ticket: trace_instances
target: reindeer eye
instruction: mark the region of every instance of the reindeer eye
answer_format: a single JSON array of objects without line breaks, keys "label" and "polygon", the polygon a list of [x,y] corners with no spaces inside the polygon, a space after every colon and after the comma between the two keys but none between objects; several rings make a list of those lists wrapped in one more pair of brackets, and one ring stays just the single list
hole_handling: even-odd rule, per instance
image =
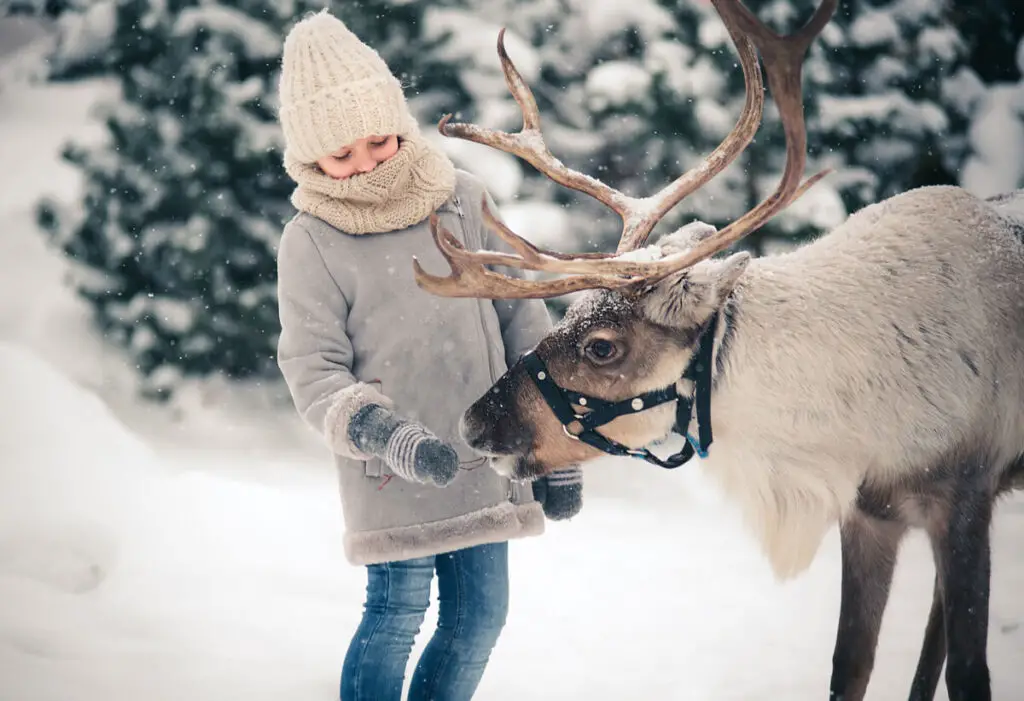
[{"label": "reindeer eye", "polygon": [[614,358],[617,354],[617,348],[613,342],[605,339],[597,339],[588,343],[585,348],[586,355],[592,359],[599,362],[606,362]]}]

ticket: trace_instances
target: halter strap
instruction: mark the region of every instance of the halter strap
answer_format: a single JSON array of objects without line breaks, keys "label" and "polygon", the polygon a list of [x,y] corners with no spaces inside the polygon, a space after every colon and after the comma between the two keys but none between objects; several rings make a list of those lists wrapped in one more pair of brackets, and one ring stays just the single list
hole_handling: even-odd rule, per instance
[{"label": "halter strap", "polygon": [[[718,318],[716,313],[702,332],[697,351],[680,379],[691,379],[695,384],[693,398],[679,395],[675,384],[620,401],[610,401],[562,388],[552,378],[544,362],[532,351],[526,354],[522,360],[531,378],[569,437],[583,442],[607,454],[639,458],[668,469],[677,467],[687,462],[696,454],[705,459],[713,439],[710,410],[712,353]],[[676,401],[676,414],[673,431],[686,437],[686,442],[681,450],[665,459],[659,458],[646,448],[632,449],[599,433],[596,429],[623,415],[634,414],[671,401]],[[694,406],[697,414],[698,439],[694,439],[687,431]],[[572,405],[583,407],[583,413],[577,412]]]}]

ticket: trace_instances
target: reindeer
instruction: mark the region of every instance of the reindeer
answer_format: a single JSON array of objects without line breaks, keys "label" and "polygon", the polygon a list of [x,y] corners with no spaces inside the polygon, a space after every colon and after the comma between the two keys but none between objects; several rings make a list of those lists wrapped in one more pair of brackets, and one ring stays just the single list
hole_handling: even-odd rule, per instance
[{"label": "reindeer", "polygon": [[[517,155],[556,182],[596,198],[623,218],[623,233],[615,253],[567,254],[537,249],[487,211],[485,215],[509,250],[469,251],[432,217],[433,238],[452,271],[446,277],[431,275],[414,259],[417,284],[432,294],[449,297],[540,298],[579,293],[559,324],[464,413],[461,429],[467,442],[506,474],[524,480],[611,452],[674,468],[696,454],[727,495],[736,501],[778,579],[792,578],[809,567],[828,528],[839,523],[842,553],[841,610],[833,657],[830,700],[858,701],[865,696],[900,542],[909,528],[923,528],[930,540],[936,568],[932,603],[910,698],[932,700],[943,668],[951,701],[987,701],[991,695],[986,653],[990,572],[990,525],[996,498],[1024,484],[1024,191],[982,200],[957,187],[922,187],[865,207],[832,231],[793,251],[754,259],[745,251],[713,257],[771,219],[828,172],[801,181],[807,155],[800,72],[807,49],[833,16],[837,0],[824,0],[802,30],[779,37],[737,0],[711,0],[738,52],[746,86],[745,106],[732,132],[703,162],[651,197],[633,198],[561,163],[544,144],[536,102],[498,39],[498,52],[508,86],[523,112],[523,129],[514,134],[440,120],[439,131]],[[758,52],[783,125],[788,163],[774,193],[722,230],[695,222],[645,248],[651,230],[677,203],[722,171],[746,148],[760,124],[764,97]],[[648,448],[673,432],[687,436],[682,451],[662,459]],[[542,271],[556,276],[528,280],[515,270]]]}]

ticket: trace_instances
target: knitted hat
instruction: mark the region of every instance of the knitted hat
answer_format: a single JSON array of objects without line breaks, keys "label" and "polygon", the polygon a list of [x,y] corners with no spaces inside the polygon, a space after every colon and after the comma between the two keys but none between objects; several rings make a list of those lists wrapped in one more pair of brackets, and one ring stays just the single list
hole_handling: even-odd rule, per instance
[{"label": "knitted hat", "polygon": [[376,51],[365,44],[338,19],[324,10],[303,19],[294,26],[285,38],[279,86],[280,119],[285,138],[286,150],[297,161],[311,163],[359,139],[372,135],[407,135],[419,129],[405,100],[401,85]]}]

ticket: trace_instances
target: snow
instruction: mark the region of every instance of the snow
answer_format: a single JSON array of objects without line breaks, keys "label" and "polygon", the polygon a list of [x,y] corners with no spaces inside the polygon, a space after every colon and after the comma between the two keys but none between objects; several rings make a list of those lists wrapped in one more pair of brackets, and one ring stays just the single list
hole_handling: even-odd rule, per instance
[{"label": "snow", "polygon": [[[166,405],[142,401],[126,361],[89,325],[85,306],[64,286],[67,264],[46,246],[33,224],[33,201],[44,192],[72,204],[80,183],[56,153],[68,135],[100,136],[88,119],[90,107],[114,88],[108,82],[83,83],[0,91],[1,172],[0,303],[0,698],[22,701],[205,700],[335,699],[341,660],[360,613],[366,575],[343,561],[336,480],[321,442],[302,427],[280,387],[211,381],[185,383]],[[587,466],[584,511],[569,523],[549,523],[544,537],[512,542],[513,609],[477,698],[498,701],[526,698],[715,700],[820,698],[826,695],[838,606],[839,556],[837,535],[831,531],[813,567],[794,581],[777,584],[739,519],[695,466],[669,471],[609,458]],[[995,698],[1024,696],[1024,599],[1024,499],[1003,501],[994,528],[990,653]],[[933,572],[926,542],[916,534],[903,549],[881,638],[870,699],[905,699],[929,605]],[[527,232],[530,220],[552,226],[538,237],[553,241],[561,229],[559,210],[508,203],[501,210],[517,231]],[[432,630],[436,613],[431,608],[423,632]]]},{"label": "snow", "polygon": [[953,62],[960,52],[963,41],[954,28],[948,27],[930,27],[923,29],[918,39],[920,50],[924,60],[949,63]]},{"label": "snow", "polygon": [[[727,77],[719,70],[708,55],[697,56],[693,48],[677,41],[658,38],[649,41],[646,46],[646,67],[654,76],[658,76],[679,100],[701,97],[720,101],[726,90]],[[706,47],[715,47],[728,40],[728,34],[720,20],[716,17],[702,19],[699,28],[699,43]]]},{"label": "snow", "polygon": [[494,148],[463,139],[429,135],[428,138],[435,141],[457,166],[477,174],[493,198],[499,202],[512,199],[519,191],[524,177],[522,165],[517,157]]},{"label": "snow", "polygon": [[[16,15],[5,19],[0,18],[0,94],[5,90],[5,84],[35,79],[47,72],[48,65],[45,58],[55,50],[55,31],[45,23],[25,16]],[[0,8],[4,5],[0,0]]]},{"label": "snow", "polygon": [[701,98],[695,101],[694,116],[697,124],[702,133],[710,140],[723,140],[735,126],[736,119],[730,110],[713,99]]},{"label": "snow", "polygon": [[972,153],[964,165],[961,180],[964,187],[981,196],[988,196],[1011,190],[1024,185],[1024,161],[1020,158],[1024,150],[1024,83],[1014,85],[993,86],[988,92],[968,132]]},{"label": "snow", "polygon": [[664,257],[660,245],[650,245],[631,251],[625,252],[615,256],[613,260],[636,262],[651,262],[659,260]]},{"label": "snow", "polygon": [[[0,553],[0,696],[19,699],[98,698],[223,698],[244,694],[251,698],[328,697],[329,679],[308,673],[311,667],[329,668],[335,644],[330,630],[341,611],[335,589],[342,571],[336,558],[338,519],[326,489],[294,486],[285,492],[267,485],[247,484],[165,461],[118,422],[99,400],[26,351],[6,343],[0,349],[0,385],[7,403],[0,435],[2,519]],[[289,670],[284,673],[252,674],[252,669]]]},{"label": "snow", "polygon": [[579,244],[571,237],[570,216],[565,207],[551,203],[535,201],[511,202],[501,205],[501,215],[505,223],[515,232],[538,247],[550,250],[565,252],[574,250]]},{"label": "snow", "polygon": [[[479,99],[493,98],[507,92],[497,52],[497,40],[501,25],[486,19],[477,14],[460,9],[431,7],[424,14],[424,35],[429,38],[437,38],[448,35],[449,40],[438,54],[440,58],[463,66],[465,72],[463,77],[472,93]],[[513,31],[506,31],[504,41],[506,51],[528,86],[536,83],[540,70],[540,59],[536,49]]]},{"label": "snow", "polygon": [[[1024,81],[992,85],[980,100],[980,104],[971,123],[968,134],[971,153],[963,167],[961,183],[965,188],[980,196],[994,195],[1024,186],[1024,159],[1020,158],[1024,152]],[[1018,62],[1024,74],[1024,39],[1018,46]]]},{"label": "snow", "polygon": [[698,32],[697,36],[699,45],[709,48],[717,48],[725,45],[731,43],[727,28],[718,15],[709,13],[702,17],[698,26]]},{"label": "snow", "polygon": [[623,27],[635,26],[642,37],[654,36],[673,30],[674,22],[671,13],[653,0],[631,0],[627,3],[620,0],[571,0],[568,4],[573,7],[567,14],[578,16],[583,23],[581,38],[585,37],[587,41],[599,43],[620,32]]},{"label": "snow", "polygon": [[924,23],[927,19],[931,19],[940,15],[943,11],[943,6],[933,0],[901,0],[893,4],[892,13],[898,22],[911,24]]},{"label": "snow", "polygon": [[270,26],[258,21],[249,14],[236,9],[220,5],[207,5],[185,9],[176,18],[173,34],[180,37],[187,37],[202,31],[233,36],[239,39],[238,46],[250,60],[273,60],[280,56],[282,39]]},{"label": "snow", "polygon": [[858,16],[849,29],[849,37],[855,46],[867,48],[897,43],[901,36],[896,20],[890,12],[874,11],[868,11]]},{"label": "snow", "polygon": [[57,50],[52,59],[56,67],[63,68],[91,60],[106,49],[114,34],[116,20],[117,4],[110,0],[102,0],[87,6],[83,12],[71,12],[61,15],[57,22]]},{"label": "snow", "polygon": [[650,75],[644,67],[629,61],[609,61],[599,65],[588,73],[585,86],[589,108],[596,112],[623,107],[630,103],[645,103],[649,100],[648,96],[652,80]]},{"label": "snow", "polygon": [[887,123],[893,132],[914,134],[925,133],[939,134],[948,127],[946,116],[937,106],[928,102],[915,102],[903,92],[893,90],[869,96],[843,97],[822,94],[819,98],[819,120],[823,130],[847,137],[855,135],[854,129],[866,122],[872,129]]},{"label": "snow", "polygon": [[[813,186],[778,215],[775,221],[781,231],[785,233],[794,232],[803,227],[811,227],[819,231],[828,231],[840,225],[849,216],[845,206],[834,184],[830,182],[831,174]],[[777,184],[778,178],[772,178],[770,186],[766,181],[762,184],[763,196],[767,196]]]}]

